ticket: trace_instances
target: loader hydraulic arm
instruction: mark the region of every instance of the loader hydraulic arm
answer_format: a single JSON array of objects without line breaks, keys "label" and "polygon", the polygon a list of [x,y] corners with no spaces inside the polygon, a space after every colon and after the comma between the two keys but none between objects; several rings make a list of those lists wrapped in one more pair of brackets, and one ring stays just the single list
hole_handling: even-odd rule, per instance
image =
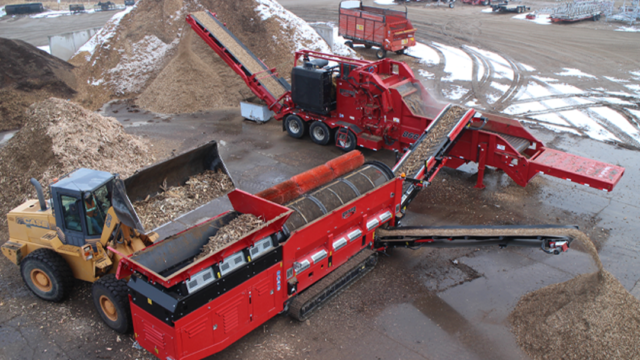
[{"label": "loader hydraulic arm", "polygon": [[571,243],[579,231],[577,226],[551,225],[534,225],[530,226],[450,226],[428,227],[403,227],[380,229],[376,232],[375,244],[376,248],[397,247],[415,248],[420,247],[473,247],[491,245],[497,245],[502,248],[509,246],[540,247],[545,253],[557,255],[568,250]]}]

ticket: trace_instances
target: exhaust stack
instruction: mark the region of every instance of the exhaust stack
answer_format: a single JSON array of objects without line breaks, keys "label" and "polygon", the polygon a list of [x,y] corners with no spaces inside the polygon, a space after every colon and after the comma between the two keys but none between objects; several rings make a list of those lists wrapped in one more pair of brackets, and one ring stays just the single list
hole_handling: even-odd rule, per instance
[{"label": "exhaust stack", "polygon": [[34,179],[36,178],[31,178],[30,181],[36,189],[38,198],[40,205],[41,211],[43,211],[47,210],[47,206],[44,197],[42,187],[38,180]]}]

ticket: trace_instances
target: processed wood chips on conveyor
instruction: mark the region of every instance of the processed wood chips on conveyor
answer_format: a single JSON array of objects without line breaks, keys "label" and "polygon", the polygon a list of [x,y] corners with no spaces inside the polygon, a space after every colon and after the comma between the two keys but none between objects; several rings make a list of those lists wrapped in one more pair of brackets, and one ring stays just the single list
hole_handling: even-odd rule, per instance
[{"label": "processed wood chips on conveyor", "polygon": [[458,120],[466,113],[466,109],[458,106],[452,106],[435,125],[429,132],[427,136],[404,162],[400,168],[396,172],[396,174],[404,173],[411,178],[423,165],[429,154],[434,151],[434,147],[439,146],[439,143],[442,139],[453,127]]},{"label": "processed wood chips on conveyor", "polygon": [[151,230],[184,214],[198,207],[226,194],[235,188],[229,177],[221,171],[208,170],[203,173],[190,177],[183,186],[179,186],[166,188],[161,186],[161,192],[156,196],[140,201],[133,203],[134,208],[146,230]]},{"label": "processed wood chips on conveyor", "polygon": [[216,234],[216,235],[209,238],[209,242],[203,246],[201,253],[193,260],[197,260],[215,252],[236,241],[237,241],[252,231],[264,225],[265,223],[262,219],[251,214],[243,214],[233,220],[228,224],[220,228]]}]

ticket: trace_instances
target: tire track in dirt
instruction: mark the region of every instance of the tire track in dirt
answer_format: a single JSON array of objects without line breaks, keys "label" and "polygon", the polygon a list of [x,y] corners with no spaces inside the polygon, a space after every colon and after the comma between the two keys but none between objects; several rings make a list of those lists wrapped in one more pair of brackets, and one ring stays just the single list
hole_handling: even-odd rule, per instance
[{"label": "tire track in dirt", "polygon": [[[492,106],[488,103],[487,98],[484,94],[487,92],[487,88],[494,76],[495,70],[490,61],[477,52],[465,46],[461,48],[473,60],[473,65],[471,89],[460,101],[463,103],[476,99],[480,102],[483,107],[489,107]],[[479,70],[481,66],[484,69],[482,77],[478,79]]]},{"label": "tire track in dirt", "polygon": [[494,109],[498,111],[502,111],[511,105],[511,103],[520,92],[526,85],[528,81],[522,73],[520,68],[514,60],[507,56],[499,54],[501,56],[507,61],[512,69],[514,76],[512,83],[508,90],[498,99],[494,105]]}]

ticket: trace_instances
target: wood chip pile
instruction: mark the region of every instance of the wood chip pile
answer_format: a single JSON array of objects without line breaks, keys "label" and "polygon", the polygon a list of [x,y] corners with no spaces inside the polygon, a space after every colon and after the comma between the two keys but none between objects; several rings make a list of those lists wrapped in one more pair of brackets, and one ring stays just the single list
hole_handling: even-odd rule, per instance
[{"label": "wood chip pile", "polygon": [[400,174],[404,172],[407,176],[411,177],[423,166],[424,162],[428,157],[433,155],[444,138],[466,112],[466,109],[458,106],[452,106],[443,116],[430,131],[426,138],[422,141],[409,157],[404,162],[398,170],[396,170],[396,174]]},{"label": "wood chip pile", "polygon": [[32,105],[27,112],[27,121],[22,128],[0,151],[0,216],[0,228],[6,227],[6,213],[28,199],[36,199],[34,187],[28,182],[31,177],[38,178],[47,194],[51,180],[82,167],[114,173],[119,173],[124,179],[136,171],[156,161],[149,151],[150,144],[135,136],[127,134],[119,123],[113,118],[104,117],[87,110],[76,104],[56,98],[51,98],[42,102]]},{"label": "wood chip pile", "polygon": [[197,260],[215,252],[239,240],[252,231],[262,227],[265,223],[262,219],[251,214],[243,214],[233,220],[228,224],[219,229],[215,236],[209,238],[209,242],[203,246],[201,253],[193,260]]},{"label": "wood chip pile", "polygon": [[155,196],[132,204],[146,230],[151,230],[178,217],[183,214],[226,194],[235,188],[229,176],[224,173],[220,170],[216,171],[208,170],[203,173],[190,177],[183,186],[169,187],[161,187],[162,192]]}]

